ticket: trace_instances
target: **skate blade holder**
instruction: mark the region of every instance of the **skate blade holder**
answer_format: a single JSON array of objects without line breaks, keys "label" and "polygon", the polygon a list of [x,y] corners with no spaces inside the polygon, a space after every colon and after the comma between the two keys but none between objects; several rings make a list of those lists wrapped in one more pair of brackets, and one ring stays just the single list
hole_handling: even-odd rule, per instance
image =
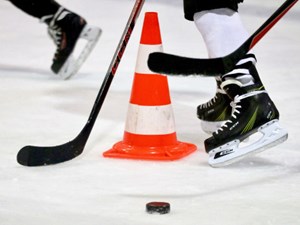
[{"label": "skate blade holder", "polygon": [[244,157],[256,154],[281,143],[288,139],[288,132],[279,125],[278,120],[273,120],[258,128],[256,132],[249,134],[246,138],[247,141],[242,141],[242,142],[238,139],[236,139],[210,151],[209,156],[209,164],[213,167],[220,167],[224,166],[229,165],[244,158]]}]

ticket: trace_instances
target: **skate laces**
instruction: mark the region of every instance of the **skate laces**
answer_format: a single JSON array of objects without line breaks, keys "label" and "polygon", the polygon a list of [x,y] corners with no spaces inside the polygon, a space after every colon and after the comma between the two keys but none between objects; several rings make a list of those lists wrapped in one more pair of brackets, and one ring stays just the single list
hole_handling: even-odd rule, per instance
[{"label": "skate laces", "polygon": [[63,45],[62,47],[63,34],[62,29],[57,25],[53,25],[51,28],[49,25],[48,32],[48,33],[51,38],[54,42],[54,43],[57,47],[55,52],[54,55],[54,60],[57,59],[60,53],[60,52],[64,47]]},{"label": "skate laces", "polygon": [[202,104],[201,106],[200,104],[200,108],[202,109],[207,108],[213,105],[214,105],[214,104],[217,100],[218,99],[218,95],[215,95],[214,97],[207,102]]},{"label": "skate laces", "polygon": [[54,42],[56,46],[60,46],[62,38],[62,32],[61,28],[56,25],[53,25],[51,28],[49,25],[48,33],[50,37],[51,37]]},{"label": "skate laces", "polygon": [[237,118],[237,114],[241,114],[240,113],[239,109],[243,107],[237,103],[240,103],[241,99],[239,95],[237,95],[237,97],[236,95],[234,99],[230,104],[230,105],[232,108],[232,114],[230,118],[222,125],[224,126],[222,126],[215,131],[216,134],[220,133],[218,132],[223,132],[226,127],[227,129],[229,125],[233,123],[233,119],[236,120]]},{"label": "skate laces", "polygon": [[55,55],[59,54],[61,44],[62,44],[63,37],[63,33],[62,29],[57,23],[57,21],[63,19],[68,13],[69,15],[69,11],[66,10],[62,7],[60,7],[57,12],[53,15],[46,16],[41,19],[41,21],[45,21],[51,19],[51,20],[48,27],[48,33],[50,37],[54,42],[57,47]]},{"label": "skate laces", "polygon": [[225,91],[221,90],[223,89],[218,88],[215,96],[207,102],[200,105],[200,109],[208,108],[214,105],[219,97],[218,93],[219,94],[225,94]]}]

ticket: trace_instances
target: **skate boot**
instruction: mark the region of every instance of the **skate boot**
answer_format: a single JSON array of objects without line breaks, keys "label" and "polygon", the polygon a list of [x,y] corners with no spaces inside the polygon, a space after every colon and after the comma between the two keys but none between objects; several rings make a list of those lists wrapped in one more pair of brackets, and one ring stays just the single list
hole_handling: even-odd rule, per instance
[{"label": "skate boot", "polygon": [[[213,167],[218,167],[228,165],[245,157],[251,154],[257,153],[280,143],[286,140],[288,136],[288,132],[279,126],[279,112],[260,81],[259,77],[253,62],[246,61],[242,62],[244,59],[240,61],[235,70],[223,76],[221,87],[227,94],[229,98],[233,100],[233,110],[230,117],[223,126],[213,133],[211,137],[205,140],[205,147],[208,154],[209,152],[209,164]],[[243,141],[250,137],[255,139],[247,142],[245,146]]]},{"label": "skate boot", "polygon": [[[216,77],[217,89],[216,95],[209,101],[205,103],[198,106],[197,109],[197,115],[201,122],[201,127],[206,133],[211,134],[223,125],[227,119],[231,116],[232,110],[231,104],[232,100],[228,96],[224,90],[220,87],[222,82],[221,77]],[[251,65],[256,63],[256,59],[254,54],[247,54],[239,63],[234,70],[226,76],[241,74],[239,75],[252,73],[256,80],[261,84],[261,82],[256,70],[251,68]],[[249,66],[251,69],[249,72]],[[261,89],[264,89],[262,85]],[[250,91],[250,89],[247,90]]]},{"label": "skate boot", "polygon": [[216,78],[217,86],[217,90],[215,95],[212,99],[207,102],[202,104],[197,107],[197,116],[201,121],[201,126],[203,131],[209,134],[211,134],[223,125],[226,120],[230,117],[232,109],[231,105],[230,107],[231,100],[227,95],[225,91],[222,90],[220,86],[221,82],[220,76]]},{"label": "skate boot", "polygon": [[[74,13],[67,10],[62,7],[61,6],[55,15],[46,16],[41,19],[44,23],[48,24],[48,33],[53,40],[57,48],[56,52],[53,58],[53,62],[51,66],[51,70],[56,74],[58,74],[64,79],[68,79],[77,72],[92,50],[97,42],[101,33],[101,29],[97,27],[93,27],[88,25],[85,19]],[[86,42],[85,45],[78,47],[78,41],[83,38]],[[79,54],[76,59],[74,55],[75,47]]]}]

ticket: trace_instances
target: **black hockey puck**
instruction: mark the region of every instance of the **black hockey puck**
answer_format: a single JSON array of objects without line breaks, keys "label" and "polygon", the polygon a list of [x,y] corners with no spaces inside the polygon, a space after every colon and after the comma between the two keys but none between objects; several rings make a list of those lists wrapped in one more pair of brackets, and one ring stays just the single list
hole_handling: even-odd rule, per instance
[{"label": "black hockey puck", "polygon": [[155,213],[162,214],[166,214],[170,212],[170,204],[166,202],[150,202],[146,204],[146,212],[151,214]]}]

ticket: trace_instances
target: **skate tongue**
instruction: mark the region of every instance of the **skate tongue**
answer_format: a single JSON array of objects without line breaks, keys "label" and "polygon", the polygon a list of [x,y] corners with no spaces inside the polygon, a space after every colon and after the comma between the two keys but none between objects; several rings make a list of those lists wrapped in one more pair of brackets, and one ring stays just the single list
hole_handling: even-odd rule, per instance
[{"label": "skate tongue", "polygon": [[274,120],[267,123],[260,127],[253,133],[248,136],[250,140],[242,139],[245,141],[242,141],[238,138],[210,151],[209,154],[209,164],[213,167],[220,167],[228,165],[240,160],[247,156],[249,156],[258,153],[285,141],[288,136],[288,132],[279,126],[278,120]]}]

